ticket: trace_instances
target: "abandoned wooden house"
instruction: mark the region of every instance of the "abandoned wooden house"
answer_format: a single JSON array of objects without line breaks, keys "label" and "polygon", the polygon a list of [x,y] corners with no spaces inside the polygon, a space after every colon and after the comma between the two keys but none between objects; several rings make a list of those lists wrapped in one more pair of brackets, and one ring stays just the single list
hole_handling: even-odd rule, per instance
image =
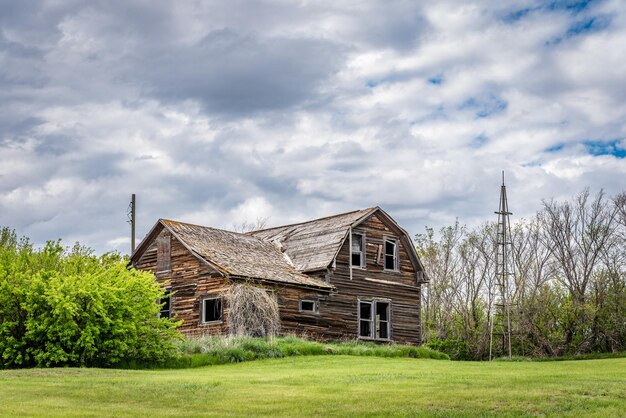
[{"label": "abandoned wooden house", "polygon": [[158,280],[171,292],[162,309],[162,315],[182,320],[181,331],[187,335],[228,333],[228,301],[223,298],[224,292],[233,282],[251,281],[272,291],[278,302],[282,333],[304,334],[317,339],[330,340],[357,338],[382,342],[391,341],[414,344],[421,344],[421,287],[425,282],[424,270],[408,234],[382,209],[375,207],[336,215],[301,223],[243,233],[239,233],[163,219],[157,222],[132,255],[131,262],[135,268],[153,272]]}]

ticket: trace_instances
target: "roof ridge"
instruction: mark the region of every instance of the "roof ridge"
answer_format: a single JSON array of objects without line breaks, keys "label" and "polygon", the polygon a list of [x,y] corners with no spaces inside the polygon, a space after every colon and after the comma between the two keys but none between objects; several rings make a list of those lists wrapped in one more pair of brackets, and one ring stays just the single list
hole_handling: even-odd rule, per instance
[{"label": "roof ridge", "polygon": [[247,233],[243,233],[235,231],[228,230],[220,228],[217,228],[209,226],[192,223],[180,221],[175,220],[166,218],[160,218],[159,221],[165,221],[180,224],[192,226],[209,229],[228,233],[246,237],[254,237]]},{"label": "roof ridge", "polygon": [[372,207],[354,210],[332,215],[319,218],[311,219],[306,221],[289,224],[281,225],[273,227],[260,229],[255,230],[246,232],[245,235],[251,235],[255,233],[265,231],[269,231],[275,229],[285,228],[295,226],[302,225],[323,220],[329,219],[346,215],[359,212],[364,212],[371,211],[379,207],[376,206]]}]

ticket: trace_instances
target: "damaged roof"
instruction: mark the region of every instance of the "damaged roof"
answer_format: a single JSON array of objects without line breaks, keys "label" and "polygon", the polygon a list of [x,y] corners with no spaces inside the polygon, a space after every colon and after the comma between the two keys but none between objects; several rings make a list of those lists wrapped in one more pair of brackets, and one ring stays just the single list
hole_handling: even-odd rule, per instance
[{"label": "damaged roof", "polygon": [[184,223],[165,219],[158,221],[169,230],[172,234],[197,255],[223,272],[230,275],[313,287],[332,290],[333,286],[323,281],[298,272],[287,256],[275,244],[248,235],[202,226]]},{"label": "damaged roof", "polygon": [[160,232],[161,226],[166,228],[194,254],[224,274],[235,276],[292,284],[329,290],[334,289],[332,285],[304,273],[325,270],[330,267],[346,239],[352,227],[356,227],[375,212],[389,224],[396,228],[411,258],[420,272],[424,270],[407,233],[401,228],[378,206],[344,213],[300,223],[249,232],[245,234],[164,219],[160,219],[132,256],[131,261],[144,251],[149,242]]},{"label": "damaged roof", "polygon": [[303,272],[317,271],[325,269],[330,265],[340,249],[352,225],[364,219],[379,208],[367,208],[305,222],[249,232],[248,235],[267,241],[278,243],[283,246],[297,270]]}]

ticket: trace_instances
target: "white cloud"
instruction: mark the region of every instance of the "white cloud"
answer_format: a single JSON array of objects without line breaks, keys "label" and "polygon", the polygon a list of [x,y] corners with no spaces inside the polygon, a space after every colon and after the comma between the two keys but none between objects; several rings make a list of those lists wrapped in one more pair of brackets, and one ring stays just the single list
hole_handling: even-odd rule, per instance
[{"label": "white cloud", "polygon": [[[511,208],[516,216],[528,216],[538,209],[542,198],[565,198],[588,186],[613,194],[624,186],[614,180],[624,176],[624,160],[608,155],[591,155],[584,141],[626,141],[626,56],[620,53],[626,40],[625,7],[620,1],[592,2],[576,11],[548,7],[531,0],[513,6],[503,2],[363,2],[356,9],[352,2],[211,2],[153,4],[131,1],[107,4],[62,1],[42,6],[19,4],[0,15],[0,208],[3,222],[40,242],[57,237],[80,241],[101,251],[127,247],[126,207],[131,193],[138,193],[139,237],[161,216],[225,228],[269,216],[271,224],[291,222],[379,204],[412,233],[453,222],[457,217],[463,222],[476,223],[492,219],[498,197],[501,169],[507,170]],[[606,27],[569,36],[568,29],[595,16],[604,16]],[[528,7],[516,20],[504,18]]]}]

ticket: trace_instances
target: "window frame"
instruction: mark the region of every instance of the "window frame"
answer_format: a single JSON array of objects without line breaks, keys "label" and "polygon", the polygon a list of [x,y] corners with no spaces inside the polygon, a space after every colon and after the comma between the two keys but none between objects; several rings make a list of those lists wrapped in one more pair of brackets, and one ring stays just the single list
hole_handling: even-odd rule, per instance
[{"label": "window frame", "polygon": [[156,245],[157,249],[156,256],[156,274],[160,274],[158,275],[169,273],[172,271],[171,267],[172,263],[171,256],[171,234],[165,233],[156,237]]},{"label": "window frame", "polygon": [[[387,298],[358,298],[357,311],[357,333],[358,339],[376,341],[392,341],[392,300]],[[376,318],[378,315],[378,303],[385,303],[387,306],[387,321],[377,321]],[[369,304],[371,317],[369,320],[361,318],[361,304]],[[371,336],[361,336],[361,321],[368,321]],[[379,323],[381,322],[386,322],[387,326],[387,338],[376,337],[380,334]]]},{"label": "window frame", "polygon": [[[211,296],[206,296],[201,299],[200,304],[200,325],[209,325],[220,324],[224,322],[224,297],[217,295],[213,295]],[[220,315],[219,319],[210,321],[205,321],[206,315],[205,316],[206,306],[206,302],[212,300],[220,300]]]},{"label": "window frame", "polygon": [[[399,267],[400,263],[399,260],[399,256],[398,239],[389,237],[384,237],[383,242],[383,270],[387,272],[399,272]],[[387,252],[387,243],[391,243],[394,247],[393,260],[394,264],[394,268],[392,269],[387,268],[387,258],[389,255]]]},{"label": "window frame", "polygon": [[[350,268],[355,268],[366,269],[366,236],[365,232],[356,232],[352,231],[351,235],[350,256]],[[361,248],[359,252],[360,256],[360,264],[353,264],[353,255],[357,254],[353,251],[354,239],[355,235],[361,236]]]},{"label": "window frame", "polygon": [[[299,312],[302,313],[315,314],[319,314],[319,301],[311,298],[304,298],[299,300]],[[313,303],[313,310],[304,310],[302,306],[303,302]]]},{"label": "window frame", "polygon": [[[171,288],[166,288],[165,291],[165,297],[159,299],[158,304],[160,306],[159,314],[159,318],[163,318],[170,319],[172,318],[172,293]],[[165,307],[160,305],[164,303],[167,299],[167,304],[168,309],[162,309]],[[164,312],[167,312],[167,316],[163,316]]]}]

